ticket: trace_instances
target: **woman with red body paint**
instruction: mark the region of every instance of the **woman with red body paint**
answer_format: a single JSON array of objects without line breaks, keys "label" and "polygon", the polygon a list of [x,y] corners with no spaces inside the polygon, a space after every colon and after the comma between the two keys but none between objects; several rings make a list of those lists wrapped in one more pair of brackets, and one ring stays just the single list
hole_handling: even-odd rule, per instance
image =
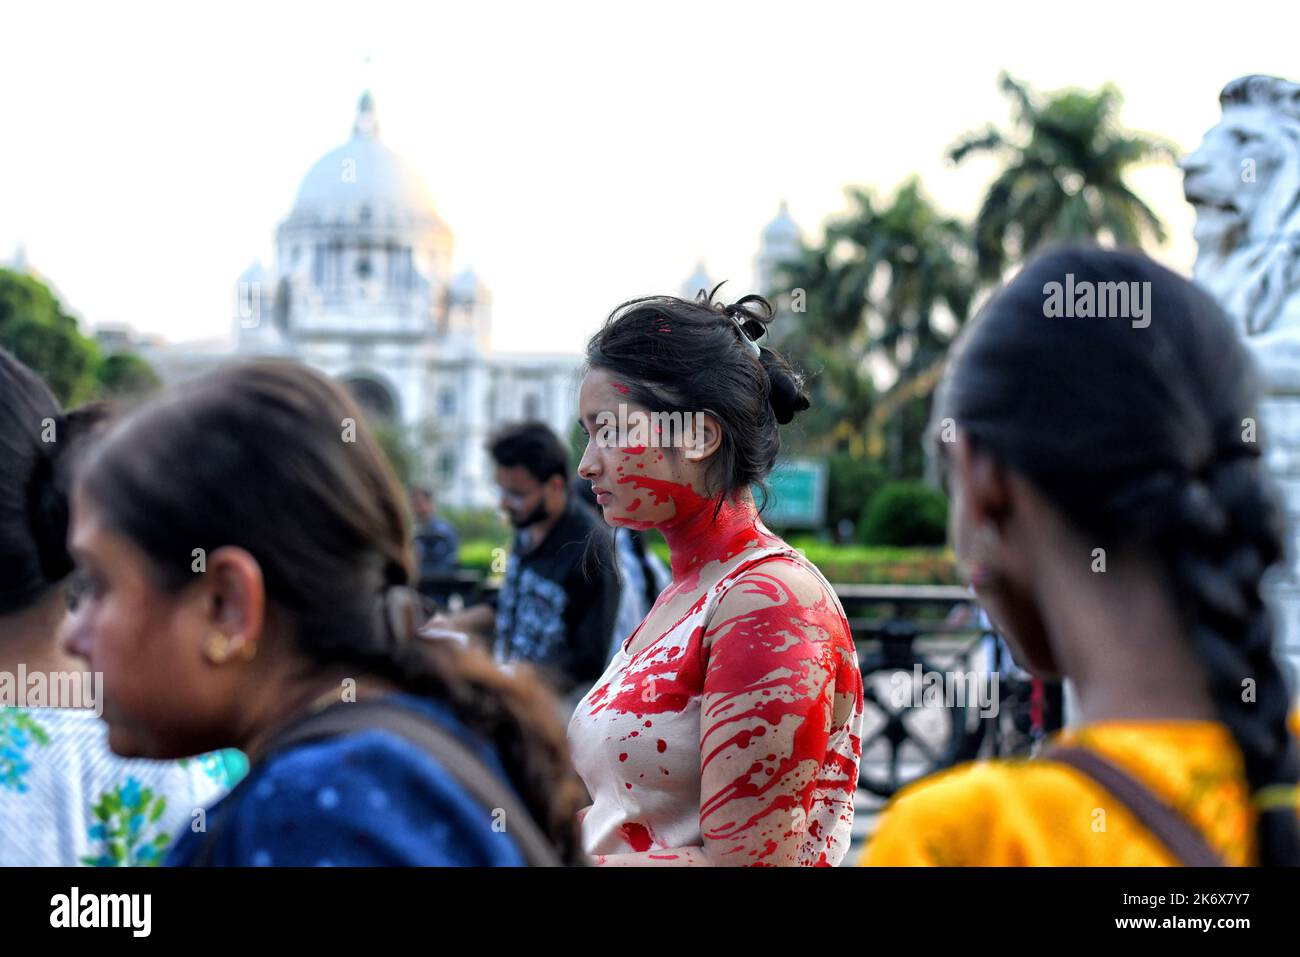
[{"label": "woman with red body paint", "polygon": [[769,304],[755,296],[721,308],[702,295],[698,302],[662,297],[629,302],[618,308],[588,346],[589,370],[580,389],[580,421],[589,439],[578,473],[591,482],[606,521],[611,525],[660,530],[670,545],[672,581],[575,712],[568,730],[573,761],[594,800],[581,814],[583,849],[600,865],[837,865],[848,849],[857,781],[863,686],[847,623],[835,593],[817,569],[763,526],[751,490],[770,471],[780,445],[776,429],[809,405],[798,376],[778,354],[753,342],[771,317]]}]

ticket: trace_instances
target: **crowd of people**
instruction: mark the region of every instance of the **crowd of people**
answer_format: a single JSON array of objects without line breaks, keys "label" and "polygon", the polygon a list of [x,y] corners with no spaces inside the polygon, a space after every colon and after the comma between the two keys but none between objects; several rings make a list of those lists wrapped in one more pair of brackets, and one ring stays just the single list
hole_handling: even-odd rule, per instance
[{"label": "crowd of people", "polygon": [[[489,442],[502,509],[516,532],[494,601],[430,615],[415,586],[456,569],[457,539],[426,488],[403,489],[348,391],[307,366],[275,359],[240,362],[165,389],[128,411],[97,405],[64,412],[36,375],[0,351],[0,671],[79,676],[92,706],[0,707],[0,864],[839,866],[850,850],[866,702],[853,637],[835,589],[815,566],[763,524],[764,481],[779,457],[781,428],[810,406],[802,374],[763,340],[774,310],[757,295],[722,305],[713,292],[691,300],[656,295],[622,303],[588,343],[578,416],[589,441],[573,476],[566,444],[539,422],[512,424]],[[1080,718],[1031,761],[977,761],[917,782],[889,803],[861,858],[862,864],[1300,864],[1300,756],[1260,578],[1284,555],[1284,522],[1241,424],[1255,415],[1256,372],[1230,323],[1206,293],[1137,253],[1073,247],[1041,255],[994,297],[957,340],[934,404],[933,447],[950,490],[952,546],[970,586],[1023,669],[1070,685]],[[1075,283],[1149,282],[1149,324],[1048,318],[1043,290],[1068,274]],[[672,435],[609,433],[630,415],[695,424]],[[652,530],[668,541],[668,568],[647,547]]]}]

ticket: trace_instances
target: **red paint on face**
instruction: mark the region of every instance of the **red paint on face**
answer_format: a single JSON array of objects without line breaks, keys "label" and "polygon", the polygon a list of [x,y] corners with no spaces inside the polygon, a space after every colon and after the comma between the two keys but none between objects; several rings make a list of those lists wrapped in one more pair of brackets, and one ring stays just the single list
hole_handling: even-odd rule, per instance
[{"label": "red paint on face", "polygon": [[630,446],[623,449],[630,455],[639,455],[644,454],[646,450],[646,446],[642,445]]},{"label": "red paint on face", "polygon": [[632,501],[627,507],[627,511],[631,512],[637,510],[641,506],[642,502],[641,498],[637,498]]},{"label": "red paint on face", "polygon": [[619,383],[615,382],[611,383],[612,387],[622,394],[625,395],[629,394],[630,390],[629,388]]}]

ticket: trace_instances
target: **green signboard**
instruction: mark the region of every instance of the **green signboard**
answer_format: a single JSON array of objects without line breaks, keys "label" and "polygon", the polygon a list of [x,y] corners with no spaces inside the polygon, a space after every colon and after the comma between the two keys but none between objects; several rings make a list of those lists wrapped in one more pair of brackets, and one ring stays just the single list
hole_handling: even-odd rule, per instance
[{"label": "green signboard", "polygon": [[763,513],[763,521],[768,525],[812,528],[824,525],[826,504],[827,470],[824,461],[810,459],[781,459],[767,480],[769,496],[767,506]]}]

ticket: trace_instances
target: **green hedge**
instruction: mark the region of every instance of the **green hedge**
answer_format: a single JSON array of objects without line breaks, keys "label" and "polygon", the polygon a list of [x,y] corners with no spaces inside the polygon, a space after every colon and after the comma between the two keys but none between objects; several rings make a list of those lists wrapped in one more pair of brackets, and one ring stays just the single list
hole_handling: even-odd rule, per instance
[{"label": "green hedge", "polygon": [[923,483],[912,481],[902,481],[887,483],[873,496],[864,510],[858,529],[858,538],[866,545],[907,547],[912,546],[941,546],[945,543],[948,505],[945,495]]},{"label": "green hedge", "polygon": [[[841,546],[810,538],[792,537],[789,544],[803,550],[806,557],[819,568],[830,582],[840,584],[903,584],[930,585],[960,584],[951,550],[947,548],[905,548],[861,545]],[[463,568],[475,570],[487,575],[491,569],[492,549],[503,546],[500,542],[478,540],[461,543],[461,564]],[[667,544],[656,534],[650,540],[651,549],[667,564],[669,555]]]}]

